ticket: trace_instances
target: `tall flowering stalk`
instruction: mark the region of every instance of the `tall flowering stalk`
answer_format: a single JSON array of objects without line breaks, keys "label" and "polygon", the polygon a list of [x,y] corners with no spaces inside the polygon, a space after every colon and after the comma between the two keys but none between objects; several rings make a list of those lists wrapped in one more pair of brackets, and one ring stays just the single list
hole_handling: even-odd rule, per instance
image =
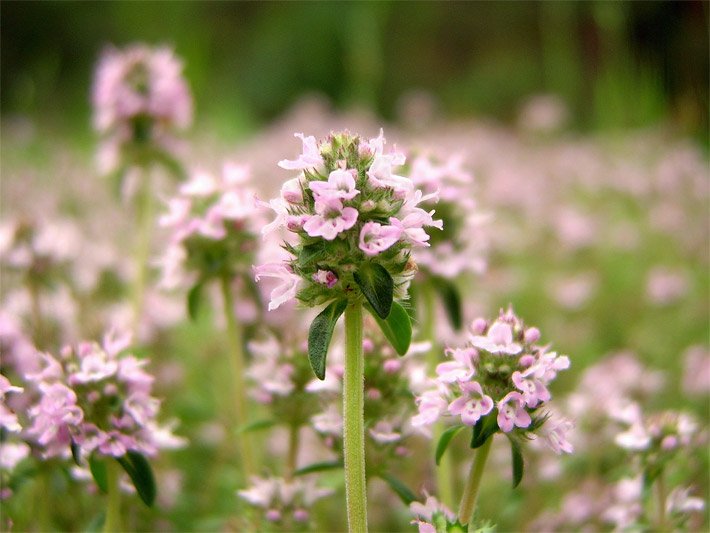
[{"label": "tall flowering stalk", "polygon": [[269,308],[274,309],[294,297],[307,306],[327,305],[312,323],[309,332],[309,359],[317,377],[324,380],[326,356],[334,328],[341,315],[345,314],[345,367],[343,384],[344,452],[348,524],[351,531],[365,531],[367,527],[363,412],[363,305],[373,316],[400,355],[406,353],[411,337],[411,325],[406,310],[396,301],[406,298],[408,285],[417,268],[409,255],[413,246],[426,246],[429,237],[423,227],[435,225],[432,214],[417,206],[426,199],[409,178],[396,174],[393,170],[405,162],[405,157],[397,151],[386,152],[383,134],[368,141],[346,132],[332,134],[320,143],[313,137],[296,134],[303,140],[303,152],[296,160],[281,160],[280,167],[300,173],[283,185],[280,197],[269,201],[278,218],[265,231],[283,227],[297,236],[295,244],[283,244],[292,257],[287,261],[260,265],[254,269],[257,280],[263,277],[276,277],[281,282],[272,292]]},{"label": "tall flowering stalk", "polygon": [[[188,311],[191,318],[196,318],[207,286],[213,282],[219,285],[222,297],[230,354],[237,425],[248,423],[248,407],[244,375],[246,365],[241,327],[235,315],[234,287],[241,287],[245,296],[258,292],[246,290],[252,285],[251,268],[257,243],[257,237],[262,218],[254,200],[254,192],[248,185],[250,174],[246,167],[226,162],[220,175],[214,176],[206,172],[195,172],[191,179],[180,187],[178,195],[168,201],[169,212],[160,218],[160,224],[171,231],[169,243],[161,261],[162,271],[161,285],[166,288],[191,285],[188,295]],[[257,474],[250,435],[244,434],[239,439],[240,455],[245,475],[250,476]]]},{"label": "tall flowering stalk", "polygon": [[[443,161],[423,153],[412,159],[410,176],[415,185],[431,198],[424,205],[425,210],[433,208],[435,202],[437,216],[443,223],[439,231],[433,232],[428,247],[415,250],[413,255],[418,267],[415,286],[418,316],[421,326],[420,333],[423,340],[431,343],[428,359],[429,371],[433,373],[439,361],[440,347],[437,341],[437,295],[442,304],[453,330],[462,329],[462,301],[458,285],[464,276],[483,272],[486,267],[484,255],[487,244],[484,226],[487,217],[477,205],[472,190],[473,176],[463,166],[463,157],[454,154]],[[437,487],[440,499],[445,504],[453,503],[453,471],[452,456],[443,457],[437,470]],[[437,442],[444,430],[440,423],[433,427],[433,443]]]},{"label": "tall flowering stalk", "polygon": [[511,445],[514,487],[521,483],[523,472],[522,448],[526,440],[538,435],[557,453],[571,453],[572,447],[565,437],[572,424],[562,419],[553,419],[544,411],[544,407],[551,397],[548,386],[558,372],[569,367],[569,359],[537,344],[541,334],[537,328],[525,326],[510,308],[491,323],[479,318],[472,323],[469,343],[463,347],[447,349],[447,355],[452,359],[437,365],[433,387],[423,392],[417,399],[420,413],[411,420],[414,426],[426,426],[434,423],[442,416],[451,417],[458,422],[443,433],[437,446],[436,457],[438,463],[452,438],[461,430],[468,427],[472,429],[471,448],[477,449],[459,506],[458,521],[465,526],[471,521],[477,498],[485,465],[496,433],[504,433]]},{"label": "tall flowering stalk", "polygon": [[133,290],[134,332],[138,328],[141,318],[147,275],[146,267],[150,250],[154,212],[153,186],[149,170],[154,165],[162,165],[179,178],[184,178],[184,171],[176,156],[179,145],[176,133],[187,128],[192,122],[192,100],[188,86],[182,75],[183,64],[168,47],[153,48],[143,45],[134,45],[122,50],[111,47],[104,51],[96,69],[92,95],[94,110],[94,127],[103,139],[99,151],[99,167],[102,172],[116,175],[123,181],[122,188],[125,195],[130,196],[137,192],[137,224],[139,229],[136,250],[136,274]]},{"label": "tall flowering stalk", "polygon": [[140,497],[146,505],[152,505],[156,495],[156,484],[146,456],[155,456],[160,449],[181,447],[184,440],[173,435],[170,427],[159,425],[157,419],[161,402],[151,395],[153,377],[144,370],[146,361],[137,358],[127,350],[131,337],[108,334],[101,343],[83,342],[74,347],[66,346],[57,357],[43,353],[44,367],[37,373],[26,376],[40,393],[38,403],[29,409],[30,424],[26,434],[41,447],[45,458],[72,456],[79,465],[87,458],[92,475],[102,492],[108,493],[108,507],[103,531],[121,530],[120,519],[119,464],[131,478]]}]

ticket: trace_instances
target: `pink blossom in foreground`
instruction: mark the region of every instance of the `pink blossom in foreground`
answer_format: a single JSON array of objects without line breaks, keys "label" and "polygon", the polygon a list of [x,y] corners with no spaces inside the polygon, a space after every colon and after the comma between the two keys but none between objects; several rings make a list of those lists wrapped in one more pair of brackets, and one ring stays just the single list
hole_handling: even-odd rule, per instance
[{"label": "pink blossom in foreground", "polygon": [[362,228],[360,233],[359,248],[369,256],[374,256],[388,249],[396,243],[400,238],[402,231],[399,227],[382,225],[376,222],[367,222]]},{"label": "pink blossom in foreground", "polygon": [[449,404],[448,409],[449,413],[455,416],[461,416],[461,421],[466,425],[474,426],[482,416],[490,413],[494,405],[492,398],[483,393],[481,386],[477,381],[462,383],[460,387],[463,395],[459,397]]},{"label": "pink blossom in foreground", "polygon": [[253,267],[256,281],[258,281],[263,277],[272,277],[279,280],[280,284],[271,291],[271,299],[268,305],[269,310],[277,309],[279,306],[295,297],[298,290],[301,279],[299,275],[294,274],[288,266],[282,263],[269,263]]},{"label": "pink blossom in foreground", "polygon": [[327,240],[333,240],[342,232],[349,229],[355,225],[358,217],[358,212],[355,208],[349,207],[344,207],[342,201],[336,198],[320,200],[316,200],[315,205],[315,214],[306,220],[303,225],[303,229],[310,237],[322,237]]},{"label": "pink blossom in foreground", "polygon": [[497,403],[498,413],[497,422],[502,431],[509,432],[515,427],[526,428],[531,424],[531,419],[524,407],[526,402],[521,394],[516,392],[510,392],[501,400]]},{"label": "pink blossom in foreground", "polygon": [[321,166],[323,161],[316,139],[312,136],[306,136],[302,133],[295,133],[293,136],[301,139],[303,144],[303,153],[295,160],[283,160],[279,161],[278,166],[284,169],[291,170],[303,170]]},{"label": "pink blossom in foreground", "polygon": [[347,200],[352,200],[360,191],[356,189],[355,182],[354,171],[341,169],[336,169],[329,174],[327,181],[310,181],[309,187],[315,195],[317,201],[327,201],[332,199]]}]

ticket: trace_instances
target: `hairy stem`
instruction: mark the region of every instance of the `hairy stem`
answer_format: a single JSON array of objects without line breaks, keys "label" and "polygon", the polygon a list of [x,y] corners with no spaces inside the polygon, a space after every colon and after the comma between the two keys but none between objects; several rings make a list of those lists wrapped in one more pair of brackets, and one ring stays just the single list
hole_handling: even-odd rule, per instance
[{"label": "hairy stem", "polygon": [[363,335],[363,319],[361,302],[349,304],[345,311],[345,338],[346,342],[345,369],[343,392],[344,440],[344,459],[348,529],[352,533],[363,533],[367,531],[367,512],[364,435],[364,363],[362,347]]},{"label": "hairy stem", "polygon": [[106,515],[103,528],[103,533],[114,533],[122,530],[121,519],[121,497],[119,481],[120,473],[120,468],[118,463],[112,460],[106,461],[107,471],[107,487],[108,491],[107,498],[107,506]]},{"label": "hairy stem", "polygon": [[297,463],[299,448],[299,442],[300,426],[294,423],[289,425],[289,443],[285,475],[286,479],[293,479],[294,473],[297,467]]},{"label": "hairy stem", "polygon": [[[247,423],[248,419],[246,392],[244,377],[244,370],[245,364],[241,330],[234,313],[234,302],[229,278],[223,277],[221,281],[221,286],[224,303],[224,310],[227,326],[227,332],[230,354],[229,360],[233,378],[236,423],[238,427]],[[239,435],[238,443],[243,471],[247,478],[256,474],[256,469],[250,434],[245,432]]]},{"label": "hairy stem", "polygon": [[[441,361],[439,348],[436,342],[436,302],[433,288],[430,283],[425,281],[419,285],[421,292],[422,304],[421,308],[424,313],[422,328],[422,337],[424,341],[430,342],[431,346],[426,356],[428,373],[430,375],[434,374],[437,366]],[[454,478],[453,457],[450,452],[442,456],[439,465],[436,469],[437,488],[440,501],[448,506],[452,506],[454,498],[453,487]],[[432,426],[432,455],[434,455],[437,444],[444,430],[443,424],[439,422]]]},{"label": "hairy stem", "polygon": [[461,500],[458,514],[459,522],[465,525],[469,523],[473,515],[484,469],[494,437],[490,436],[486,441],[478,450],[475,454]]},{"label": "hairy stem", "polygon": [[657,525],[658,531],[663,532],[668,531],[668,526],[666,516],[666,489],[664,475],[663,471],[661,471],[658,476],[655,483],[655,488],[657,508]]},{"label": "hairy stem", "polygon": [[142,177],[143,181],[138,196],[137,216],[138,234],[138,240],[135,253],[135,266],[136,270],[132,296],[133,324],[133,333],[137,336],[141,321],[144,303],[144,296],[148,275],[148,268],[154,219],[154,202],[149,170],[144,168]]}]

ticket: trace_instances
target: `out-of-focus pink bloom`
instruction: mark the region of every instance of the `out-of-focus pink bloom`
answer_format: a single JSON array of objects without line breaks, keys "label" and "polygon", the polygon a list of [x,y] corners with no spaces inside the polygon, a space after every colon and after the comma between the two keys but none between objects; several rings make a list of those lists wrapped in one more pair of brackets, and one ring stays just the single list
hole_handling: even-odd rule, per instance
[{"label": "out-of-focus pink bloom", "polygon": [[30,447],[25,442],[4,442],[0,444],[0,470],[12,471],[19,462],[29,456],[30,452]]},{"label": "out-of-focus pink bloom", "polygon": [[691,487],[677,487],[671,491],[666,500],[666,512],[669,514],[678,513],[683,514],[687,514],[695,512],[702,512],[705,508],[705,501],[701,498],[690,496]]},{"label": "out-of-focus pink bloom", "polygon": [[646,285],[647,298],[654,304],[659,306],[668,305],[682,298],[688,292],[688,282],[687,278],[682,271],[676,271],[662,267],[658,267],[651,270],[648,275]]},{"label": "out-of-focus pink bloom", "polygon": [[303,229],[309,236],[314,237],[320,236],[327,240],[332,240],[336,238],[338,234],[354,226],[358,217],[358,212],[355,208],[349,207],[344,207],[341,200],[335,198],[333,199],[316,200],[315,205],[316,213],[306,220],[303,225]]},{"label": "out-of-focus pink bloom", "polygon": [[419,413],[412,418],[412,425],[415,427],[427,426],[436,422],[441,414],[447,411],[448,403],[442,392],[441,388],[437,389],[426,391],[417,398]]},{"label": "out-of-focus pink bloom", "polygon": [[301,139],[303,144],[303,153],[295,160],[283,160],[279,161],[278,166],[287,170],[303,170],[320,166],[324,163],[318,147],[317,142],[314,136],[309,136],[305,137],[302,133],[295,133],[294,136]]},{"label": "out-of-focus pink bloom", "polygon": [[271,293],[271,299],[268,306],[269,310],[277,309],[282,304],[294,298],[297,294],[301,278],[293,272],[287,264],[283,263],[269,263],[254,267],[255,281],[259,281],[261,277],[272,277],[280,280],[280,284],[273,289]]},{"label": "out-of-focus pink bloom", "polygon": [[517,343],[513,342],[513,331],[511,326],[506,322],[498,320],[490,328],[486,336],[473,336],[471,340],[474,347],[496,354],[497,353],[514,355],[520,353],[522,347]]},{"label": "out-of-focus pink bloom", "polygon": [[386,250],[396,243],[402,235],[402,231],[399,227],[382,225],[376,222],[370,221],[363,225],[360,233],[359,248],[369,256],[374,256]]},{"label": "out-of-focus pink bloom", "polygon": [[684,355],[684,362],[683,385],[684,390],[687,394],[696,395],[710,394],[710,353],[706,347],[698,345],[687,349]]},{"label": "out-of-focus pink bloom", "polygon": [[286,202],[292,204],[300,204],[303,200],[303,186],[302,177],[299,176],[285,182],[284,183],[281,188],[281,198]]},{"label": "out-of-focus pink bloom", "polygon": [[639,424],[634,424],[626,431],[618,434],[615,438],[616,444],[625,449],[632,451],[642,451],[648,449],[651,443],[651,437],[648,433],[643,425]]},{"label": "out-of-focus pink bloom", "polygon": [[316,200],[325,201],[333,199],[338,199],[342,201],[351,200],[360,192],[356,187],[354,175],[356,171],[341,169],[336,169],[329,174],[327,181],[320,181],[316,180],[309,182],[309,187],[316,196]]},{"label": "out-of-focus pink bloom", "polygon": [[550,416],[541,428],[541,435],[544,443],[557,454],[560,455],[563,453],[573,453],[573,445],[568,441],[567,436],[570,431],[574,428],[574,424],[569,420],[565,418],[556,416]]},{"label": "out-of-focus pink bloom", "polygon": [[501,430],[507,433],[511,431],[514,426],[522,428],[526,428],[531,424],[531,420],[530,416],[525,409],[525,401],[522,395],[517,392],[509,392],[505,397],[498,402],[498,411],[497,422]]},{"label": "out-of-focus pink bloom", "polygon": [[376,155],[370,168],[367,172],[372,187],[381,188],[387,187],[393,189],[396,195],[403,197],[413,189],[412,181],[408,178],[393,173],[393,166],[398,166],[404,164],[405,159],[402,154],[381,154]]},{"label": "out-of-focus pink bloom", "polygon": [[383,420],[379,420],[373,427],[368,430],[369,435],[379,444],[387,444],[396,442],[402,439],[401,433],[394,431],[392,424],[390,422]]},{"label": "out-of-focus pink bloom", "polygon": [[22,428],[18,421],[17,416],[13,412],[9,410],[4,400],[6,393],[17,392],[21,392],[25,389],[16,386],[12,386],[6,376],[0,375],[0,426],[11,432],[19,432]]},{"label": "out-of-focus pink bloom", "polygon": [[477,381],[460,383],[460,388],[463,395],[457,398],[449,404],[448,409],[449,413],[456,416],[460,414],[462,423],[472,426],[476,424],[481,417],[491,412],[494,405],[493,399],[484,394],[481,386]]},{"label": "out-of-focus pink bloom", "polygon": [[325,411],[312,417],[311,422],[316,431],[322,434],[338,437],[342,436],[343,424],[343,419],[341,413],[336,405],[331,404]]},{"label": "out-of-focus pink bloom", "polygon": [[425,491],[426,499],[424,504],[417,501],[412,502],[409,507],[410,513],[416,518],[410,523],[418,525],[419,533],[436,533],[436,529],[433,525],[435,515],[443,515],[447,522],[454,522],[457,516],[441,502],[440,502],[433,496],[428,495]]}]

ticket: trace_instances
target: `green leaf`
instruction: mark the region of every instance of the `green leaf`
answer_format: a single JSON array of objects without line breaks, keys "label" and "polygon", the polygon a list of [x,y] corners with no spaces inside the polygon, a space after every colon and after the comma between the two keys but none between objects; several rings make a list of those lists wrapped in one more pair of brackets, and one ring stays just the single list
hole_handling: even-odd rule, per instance
[{"label": "green leaf", "polygon": [[300,251],[298,257],[298,261],[301,266],[305,266],[325,255],[325,248],[322,242],[315,243],[303,246]]},{"label": "green leaf", "polygon": [[314,463],[298,469],[294,472],[294,476],[299,476],[308,474],[318,472],[343,468],[343,463],[340,461],[326,461],[324,462]]},{"label": "green leaf", "polygon": [[458,425],[456,426],[450,427],[443,432],[437,444],[435,458],[437,467],[440,463],[440,460],[443,455],[448,447],[452,439],[466,426],[464,425]]},{"label": "green leaf", "polygon": [[105,494],[108,492],[108,481],[107,466],[105,462],[92,454],[88,461],[91,474],[101,492]]},{"label": "green leaf", "polygon": [[272,419],[263,419],[244,424],[236,429],[236,433],[239,434],[252,432],[270,428],[276,425],[276,421]]},{"label": "green leaf", "polygon": [[524,471],[524,461],[520,445],[518,442],[512,439],[509,439],[511,444],[512,463],[513,481],[513,488],[516,488],[520,483],[523,477]]},{"label": "green leaf", "polygon": [[308,348],[310,364],[316,376],[321,380],[325,379],[326,356],[335,325],[347,306],[347,300],[340,300],[331,303],[314,319],[309,329],[308,342]]},{"label": "green leaf", "polygon": [[472,434],[472,438],[470,447],[474,449],[483,445],[488,439],[490,437],[498,431],[497,418],[497,409],[495,409],[487,415],[478,420],[477,424],[473,427]]},{"label": "green leaf", "polygon": [[438,293],[441,299],[450,323],[455,330],[460,330],[462,326],[462,303],[460,293],[456,285],[450,280],[438,276],[431,279],[435,289]]},{"label": "green leaf", "polygon": [[129,451],[127,454],[116,459],[130,477],[142,501],[149,507],[153,505],[157,493],[157,489],[154,476],[150,465],[143,455],[137,452]]},{"label": "green leaf", "polygon": [[203,292],[204,282],[199,280],[190,290],[187,296],[187,307],[189,316],[192,321],[196,321],[201,305]]},{"label": "green leaf", "polygon": [[79,445],[77,444],[72,440],[70,446],[72,457],[74,461],[77,466],[82,466],[81,459],[81,450]]},{"label": "green leaf", "polygon": [[353,274],[355,280],[367,300],[377,314],[382,319],[386,319],[390,313],[392,307],[394,290],[394,283],[392,278],[388,271],[382,266],[376,263],[363,263]]},{"label": "green leaf", "polygon": [[411,320],[406,310],[398,302],[392,302],[392,307],[389,316],[384,320],[378,316],[370,306],[366,306],[368,310],[373,316],[379,325],[384,334],[399,355],[405,355],[409,348],[412,336],[412,329]]},{"label": "green leaf", "polygon": [[399,497],[405,505],[408,505],[417,499],[416,495],[400,480],[388,473],[383,473],[379,475]]}]

